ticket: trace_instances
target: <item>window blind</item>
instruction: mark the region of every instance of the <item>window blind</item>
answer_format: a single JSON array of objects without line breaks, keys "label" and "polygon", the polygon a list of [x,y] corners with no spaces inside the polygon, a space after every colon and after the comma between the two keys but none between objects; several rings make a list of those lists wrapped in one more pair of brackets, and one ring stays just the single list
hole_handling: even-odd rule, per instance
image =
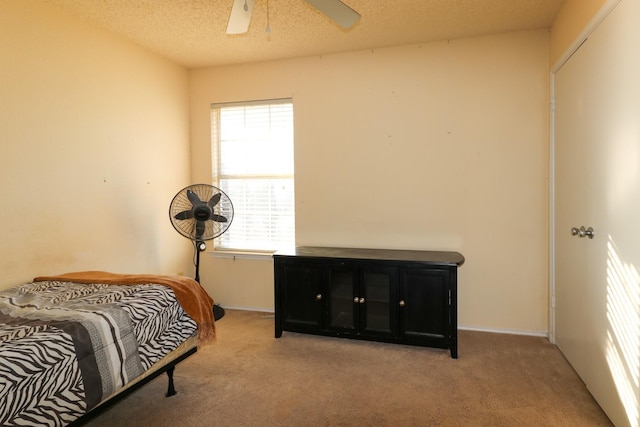
[{"label": "window blind", "polygon": [[275,250],[293,245],[295,239],[294,172],[293,106],[290,99],[227,104],[214,104],[211,108],[214,183],[229,195],[234,205],[234,222],[223,235],[216,239],[215,248],[249,250]]}]

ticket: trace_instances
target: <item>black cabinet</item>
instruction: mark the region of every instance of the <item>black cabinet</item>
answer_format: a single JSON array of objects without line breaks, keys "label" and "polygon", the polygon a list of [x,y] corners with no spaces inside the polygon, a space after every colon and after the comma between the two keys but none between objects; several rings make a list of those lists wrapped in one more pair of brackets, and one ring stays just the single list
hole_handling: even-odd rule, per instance
[{"label": "black cabinet", "polygon": [[457,358],[457,269],[464,261],[464,257],[456,252],[411,251],[339,248],[300,247],[290,252],[279,252],[274,255],[275,297],[275,335],[278,339],[284,331],[288,331],[445,348],[450,349],[452,357]]}]

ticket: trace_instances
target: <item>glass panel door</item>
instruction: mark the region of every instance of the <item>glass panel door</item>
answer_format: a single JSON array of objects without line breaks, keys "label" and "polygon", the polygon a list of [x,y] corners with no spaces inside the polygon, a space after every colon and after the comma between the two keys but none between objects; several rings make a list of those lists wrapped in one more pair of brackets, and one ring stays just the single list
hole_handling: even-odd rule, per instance
[{"label": "glass panel door", "polygon": [[327,271],[328,278],[327,282],[329,300],[327,306],[327,312],[328,327],[332,329],[343,329],[354,330],[356,326],[355,323],[357,302],[353,302],[356,297],[356,279],[355,268],[349,266],[341,265],[339,266],[331,266]]},{"label": "glass panel door", "polygon": [[397,335],[398,326],[397,311],[397,272],[395,268],[364,268],[362,272],[361,287],[361,301],[360,308],[361,330],[369,334],[386,335]]}]

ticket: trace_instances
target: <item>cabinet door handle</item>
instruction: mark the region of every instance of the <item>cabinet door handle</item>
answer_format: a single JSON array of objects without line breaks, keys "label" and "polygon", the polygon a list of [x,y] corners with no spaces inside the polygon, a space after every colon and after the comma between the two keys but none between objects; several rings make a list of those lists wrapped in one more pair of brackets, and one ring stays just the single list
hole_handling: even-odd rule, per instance
[{"label": "cabinet door handle", "polygon": [[358,296],[354,297],[354,303],[358,303],[359,302],[359,298],[357,297]]},{"label": "cabinet door handle", "polygon": [[362,304],[365,302],[365,298],[363,297],[359,299],[359,303]]},{"label": "cabinet door handle", "polygon": [[405,306],[405,302],[404,300],[400,300],[399,302],[399,306],[403,307]]},{"label": "cabinet door handle", "polygon": [[322,294],[317,294],[315,298],[317,300],[321,300],[322,298]]}]

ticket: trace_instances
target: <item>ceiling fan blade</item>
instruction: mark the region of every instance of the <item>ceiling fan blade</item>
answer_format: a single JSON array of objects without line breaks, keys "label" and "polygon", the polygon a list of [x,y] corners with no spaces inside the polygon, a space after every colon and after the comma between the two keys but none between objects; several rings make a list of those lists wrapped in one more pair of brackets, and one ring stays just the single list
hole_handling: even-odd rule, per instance
[{"label": "ceiling fan blade", "polygon": [[247,32],[251,19],[255,3],[255,0],[234,0],[230,15],[226,32],[228,34],[241,34]]},{"label": "ceiling fan blade", "polygon": [[340,26],[345,29],[349,29],[355,25],[360,19],[361,15],[339,0],[306,0],[306,1]]},{"label": "ceiling fan blade", "polygon": [[221,215],[216,214],[212,214],[210,219],[217,222],[223,222],[223,223],[228,221],[227,218]]},{"label": "ceiling fan blade", "polygon": [[194,207],[202,204],[202,202],[198,195],[194,192],[188,189],[186,193],[187,197]]},{"label": "ceiling fan blade", "polygon": [[193,218],[193,214],[192,210],[186,210],[181,212],[180,212],[175,215],[174,216],[175,219],[180,220],[186,220],[191,219]]},{"label": "ceiling fan blade", "polygon": [[212,209],[217,205],[221,198],[222,194],[223,193],[218,193],[214,195],[213,195],[208,202],[208,206]]}]

